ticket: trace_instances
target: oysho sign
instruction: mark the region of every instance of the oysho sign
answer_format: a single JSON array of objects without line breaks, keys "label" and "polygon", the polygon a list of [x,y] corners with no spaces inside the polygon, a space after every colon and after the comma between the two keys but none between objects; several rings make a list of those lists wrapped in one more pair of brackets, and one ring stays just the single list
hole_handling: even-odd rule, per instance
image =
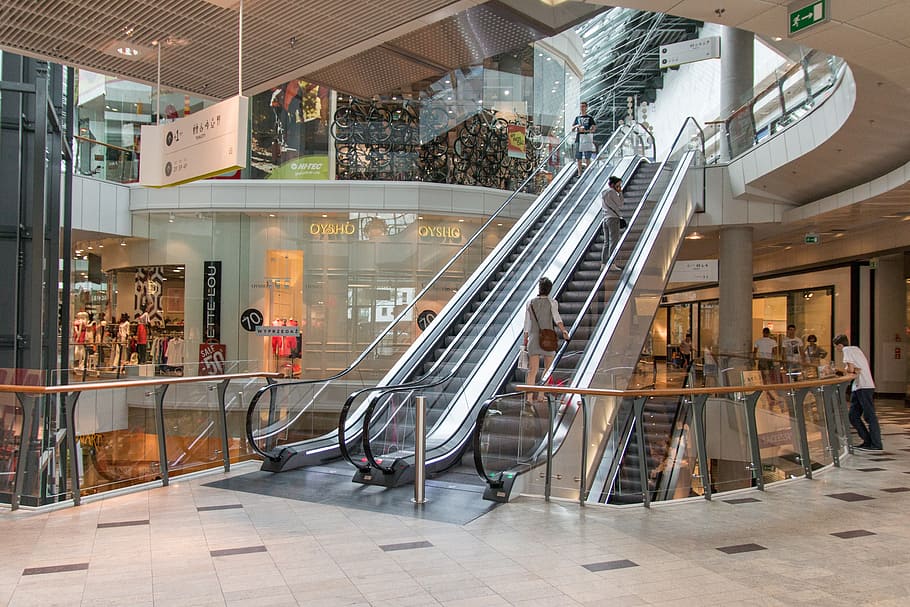
[{"label": "oysho sign", "polygon": [[220,342],[220,326],[221,272],[221,261],[204,261],[203,309],[203,337],[206,342]]},{"label": "oysho sign", "polygon": [[460,242],[462,238],[462,232],[459,226],[420,224],[418,227],[418,236],[422,239],[429,239]]},{"label": "oysho sign", "polygon": [[343,222],[314,222],[310,224],[309,229],[310,235],[318,237],[352,236],[357,232],[357,228],[352,222],[347,221]]}]

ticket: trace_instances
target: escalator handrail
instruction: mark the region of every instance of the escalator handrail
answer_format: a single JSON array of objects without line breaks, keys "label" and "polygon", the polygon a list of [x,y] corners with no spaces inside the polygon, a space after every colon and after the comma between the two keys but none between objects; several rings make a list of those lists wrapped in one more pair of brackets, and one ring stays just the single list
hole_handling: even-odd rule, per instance
[{"label": "escalator handrail", "polygon": [[[638,218],[644,203],[651,194],[659,178],[677,147],[690,122],[694,124],[698,130],[700,137],[701,149],[703,155],[705,143],[704,133],[696,119],[690,116],[685,120],[669,150],[668,156],[662,161],[655,174],[645,191],[640,201],[628,223],[627,229],[622,232],[619,242],[615,247],[596,281],[595,286],[588,295],[569,331],[569,339],[564,342],[555,355],[551,364],[545,371],[542,381],[544,381],[553,373],[587,312],[590,308],[595,298],[599,293],[610,269],[615,262],[615,258],[629,234],[629,230]],[[630,259],[627,265],[631,265]]]},{"label": "escalator handrail", "polygon": [[[482,440],[480,431],[474,431],[472,438],[472,446],[475,469],[480,477],[483,478],[490,488],[495,489],[502,487],[503,470],[493,476],[489,476],[484,466],[482,454]],[[479,409],[475,425],[478,429],[482,427],[488,412],[492,405],[497,401],[506,398],[524,398],[524,393],[520,392],[511,392],[509,393],[499,394],[485,400]]]},{"label": "escalator handrail", "polygon": [[362,362],[369,354],[417,304],[424,295],[430,291],[452,265],[459,259],[527,185],[546,167],[555,154],[559,153],[565,144],[574,134],[570,133],[564,137],[528,176],[505,200],[449,260],[427,283],[405,308],[401,310],[365,349],[343,370],[326,378],[292,381],[266,386],[256,392],[251,400],[246,417],[246,434],[252,449],[262,457],[274,460],[275,456],[260,448],[253,434],[252,415],[261,397],[266,391],[282,387],[331,382],[348,374]]},{"label": "escalator handrail", "polygon": [[[364,443],[364,450],[367,460],[376,468],[391,473],[391,468],[375,461],[369,444],[370,436],[369,428],[372,417],[379,400],[379,395],[398,390],[405,390],[415,388],[432,387],[451,379],[468,358],[473,349],[466,349],[460,360],[456,361],[451,370],[444,378],[424,383],[426,379],[432,376],[444,359],[446,353],[450,351],[458,341],[454,340],[446,348],[444,352],[426,374],[421,378],[404,383],[387,386],[375,396],[371,400],[363,417],[363,428],[361,432],[361,438]],[[631,127],[624,131],[617,130],[611,137],[611,141],[601,147],[598,157],[607,150],[614,150],[607,156],[607,162],[617,153],[621,151],[623,145],[631,136],[635,130],[636,122]],[[475,342],[485,333],[478,332]],[[610,144],[614,138],[619,140],[614,144]],[[374,387],[365,391],[375,390]],[[530,267],[526,273],[531,271]]]},{"label": "escalator handrail", "polygon": [[455,376],[454,370],[446,376],[440,379],[427,382],[401,384],[378,390],[371,399],[364,413],[363,429],[361,439],[365,457],[370,466],[386,473],[393,473],[393,467],[384,465],[376,459],[371,447],[368,432],[376,407],[387,395],[398,392],[412,391],[418,389],[435,387],[448,381]]}]

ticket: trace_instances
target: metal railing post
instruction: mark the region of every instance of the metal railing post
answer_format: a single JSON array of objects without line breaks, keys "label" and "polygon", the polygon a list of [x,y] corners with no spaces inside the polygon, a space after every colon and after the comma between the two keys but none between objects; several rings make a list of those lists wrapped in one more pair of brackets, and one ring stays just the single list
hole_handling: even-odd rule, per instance
[{"label": "metal railing post", "polygon": [[225,401],[226,391],[231,379],[223,379],[217,386],[217,391],[220,414],[218,418],[221,434],[223,455],[224,469],[225,473],[230,471],[230,458],[226,406]]},{"label": "metal railing post", "polygon": [[712,500],[712,493],[708,459],[706,445],[705,416],[706,403],[708,398],[708,394],[696,395],[693,401],[693,421],[696,443],[698,465],[705,499]]},{"label": "metal railing post", "polygon": [[762,491],[764,490],[763,472],[757,427],[756,414],[756,409],[757,403],[762,393],[761,390],[753,393],[745,395],[746,422],[751,455],[752,460],[749,467],[752,473],[757,488]]},{"label": "metal railing post", "polygon": [[805,388],[789,391],[790,398],[794,411],[798,434],[797,440],[805,476],[808,480],[812,478],[812,471],[808,441],[807,429],[805,417],[804,404],[808,389]]},{"label": "metal railing post", "polygon": [[416,504],[423,504],[427,501],[425,497],[426,467],[426,405],[424,396],[417,396],[415,400],[415,470],[414,497],[412,501]]},{"label": "metal railing post", "polygon": [[581,450],[580,490],[579,491],[579,503],[584,508],[587,496],[587,469],[588,437],[589,429],[586,402],[583,396],[579,396],[579,410],[582,416],[582,430],[583,440]]},{"label": "metal railing post", "polygon": [[555,416],[556,412],[556,406],[552,399],[548,399],[548,418],[547,441],[547,452],[545,472],[545,489],[544,496],[546,501],[550,501],[551,491],[552,467]]},{"label": "metal railing post", "polygon": [[155,409],[156,413],[155,417],[158,439],[160,472],[163,486],[168,486],[169,479],[166,444],[165,424],[163,408],[164,404],[164,398],[168,388],[168,384],[155,386],[153,393],[155,397]]},{"label": "metal railing post", "polygon": [[639,474],[642,490],[642,498],[644,507],[649,508],[651,499],[648,478],[649,473],[647,463],[647,451],[645,443],[645,436],[643,414],[643,410],[647,397],[640,397],[633,400],[634,424],[634,430],[637,435],[637,448],[639,460]]},{"label": "metal railing post", "polygon": [[72,488],[74,505],[79,506],[81,502],[81,489],[79,475],[79,469],[77,453],[78,443],[76,438],[75,417],[76,406],[81,392],[74,392],[67,395],[66,417],[67,429],[66,427],[67,444],[69,449],[72,469]]}]

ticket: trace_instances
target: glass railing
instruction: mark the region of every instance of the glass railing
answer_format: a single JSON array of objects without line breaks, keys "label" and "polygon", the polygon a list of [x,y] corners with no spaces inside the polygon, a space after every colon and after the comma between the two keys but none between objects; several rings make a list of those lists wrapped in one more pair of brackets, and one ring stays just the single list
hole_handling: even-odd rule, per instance
[{"label": "glass railing", "polygon": [[722,119],[706,123],[706,156],[709,163],[728,162],[801,118],[831,93],[846,67],[843,59],[810,49],[802,58],[763,89],[753,91],[748,100],[738,107],[727,109]]},{"label": "glass railing", "polygon": [[[766,485],[797,477],[811,478],[814,471],[829,465],[840,466],[840,456],[851,450],[846,417],[846,385],[855,378],[850,375],[818,377],[816,366],[789,366],[790,372],[779,377],[782,383],[762,383],[761,372],[750,368],[739,371],[739,385],[702,388],[638,390],[574,389],[561,386],[521,386],[522,391],[548,392],[545,404],[527,405],[523,395],[501,395],[486,403],[474,433],[475,463],[479,475],[488,482],[487,499],[507,501],[520,474],[538,482],[523,482],[520,491],[525,494],[568,498],[565,486],[551,468],[550,459],[563,438],[558,431],[559,404],[572,395],[581,400],[581,415],[597,418],[598,401],[611,400],[623,403],[626,419],[615,418],[616,429],[600,446],[593,442],[587,425],[581,426],[580,449],[575,455],[576,471],[568,481],[575,484],[573,499],[589,503],[644,503],[698,497],[711,498],[713,494],[748,488],[763,489]],[[586,448],[596,449],[612,462],[598,479],[586,476]],[[665,412],[674,419],[660,425],[648,403],[663,400]],[[593,485],[603,489],[590,492]]]},{"label": "glass railing", "polygon": [[[82,497],[154,481],[167,485],[169,477],[218,467],[229,470],[230,464],[253,456],[245,437],[245,406],[259,388],[275,379],[279,374],[250,371],[191,377],[132,377],[118,381],[77,382],[68,385],[44,386],[48,371],[5,370],[0,387],[0,499],[15,509],[20,505],[39,506],[71,499],[78,505]],[[227,361],[225,368],[246,367],[246,361]]]},{"label": "glass railing", "polygon": [[119,183],[134,183],[139,181],[139,151],[114,145],[81,136],[75,136],[73,144],[76,150],[74,167],[76,174]]}]

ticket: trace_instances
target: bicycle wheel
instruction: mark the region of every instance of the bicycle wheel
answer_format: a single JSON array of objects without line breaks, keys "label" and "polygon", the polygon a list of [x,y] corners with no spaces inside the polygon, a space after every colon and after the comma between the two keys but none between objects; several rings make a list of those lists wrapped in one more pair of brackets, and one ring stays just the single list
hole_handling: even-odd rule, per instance
[{"label": "bicycle wheel", "polygon": [[391,131],[390,112],[384,108],[372,108],[369,117],[368,125],[369,139],[371,143],[386,143],[391,137]]}]

